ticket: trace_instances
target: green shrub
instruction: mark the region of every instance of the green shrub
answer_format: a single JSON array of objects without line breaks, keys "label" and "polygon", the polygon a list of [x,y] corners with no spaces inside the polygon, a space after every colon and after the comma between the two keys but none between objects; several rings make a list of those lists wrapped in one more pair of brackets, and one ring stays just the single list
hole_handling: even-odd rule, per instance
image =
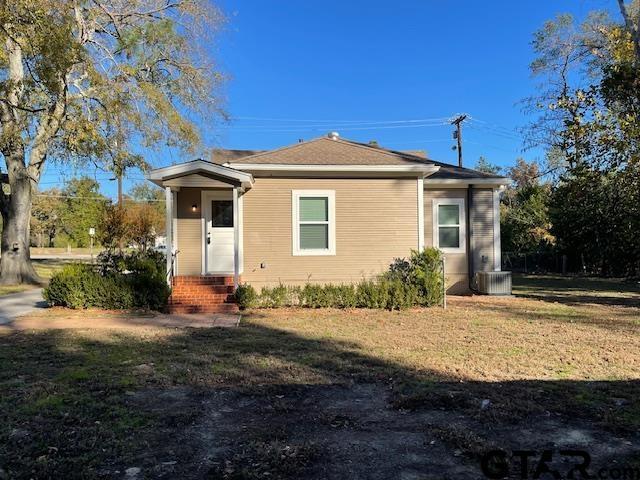
[{"label": "green shrub", "polygon": [[96,266],[84,264],[72,264],[66,266],[52,277],[48,286],[44,291],[44,297],[49,304],[63,306],[76,309],[93,307],[107,309],[126,309],[139,308],[161,310],[166,304],[170,291],[166,283],[161,263],[155,253],[145,259],[144,255],[135,254],[130,256],[120,255]]},{"label": "green shrub", "polygon": [[388,271],[382,276],[391,281],[397,280],[413,286],[417,289],[417,295],[416,304],[424,306],[432,306],[441,302],[444,291],[444,287],[442,279],[442,254],[440,250],[432,248],[426,248],[421,251],[412,250],[409,260],[403,259],[395,259]]},{"label": "green shrub", "polygon": [[402,310],[417,305],[419,296],[418,289],[413,285],[396,279],[394,280],[384,280],[380,282],[381,289],[386,287],[388,294],[386,308],[390,310]]},{"label": "green shrub", "polygon": [[292,303],[290,296],[290,289],[283,285],[279,285],[273,288],[265,287],[262,288],[260,296],[260,306],[267,308],[280,308],[286,306],[290,306]]},{"label": "green shrub", "polygon": [[334,305],[339,308],[355,308],[357,305],[356,289],[354,285],[339,285],[334,287],[334,301],[335,299]]},{"label": "green shrub", "polygon": [[267,308],[275,308],[298,305],[309,308],[338,308],[405,309],[417,305],[430,306],[438,304],[441,300],[443,292],[441,268],[442,255],[438,249],[428,248],[421,251],[412,251],[409,259],[395,259],[388,271],[374,279],[363,280],[356,285],[306,284],[303,288],[280,285],[273,288],[263,287],[259,296],[253,288],[247,285],[239,287],[236,297],[241,308],[252,306]]},{"label": "green shrub", "polygon": [[395,258],[389,267],[389,271],[382,275],[389,279],[397,279],[405,282],[409,282],[410,280],[412,269],[412,263],[404,258]]},{"label": "green shrub", "polygon": [[444,287],[442,273],[442,252],[435,248],[427,248],[420,251],[412,251],[410,256],[411,270],[411,275],[409,283],[416,286],[418,290],[420,304],[426,306],[432,306],[441,302],[444,291]]},{"label": "green shrub", "polygon": [[361,308],[369,308],[374,309],[383,308],[387,308],[389,292],[387,285],[387,280],[382,278],[374,280],[364,280],[359,283],[356,288],[356,298],[357,306]]},{"label": "green shrub", "polygon": [[258,306],[258,295],[254,288],[250,285],[246,284],[242,284],[238,286],[235,292],[235,299],[239,306],[242,310]]},{"label": "green shrub", "polygon": [[236,292],[236,298],[241,308],[261,307],[266,308],[277,308],[285,306],[300,306],[308,308],[345,308],[404,309],[418,304],[419,294],[418,290],[415,286],[396,279],[391,279],[381,276],[380,278],[362,281],[356,285],[330,285],[306,284],[303,288],[297,287],[289,287],[282,285],[272,288],[264,287],[258,295],[250,285],[241,285]]},{"label": "green shrub", "polygon": [[328,292],[325,291],[325,286],[314,284],[307,284],[300,290],[300,305],[309,308],[317,308],[328,307],[330,303],[328,296]]},{"label": "green shrub", "polygon": [[86,302],[86,294],[83,284],[85,280],[93,271],[87,265],[81,264],[71,264],[65,266],[51,278],[48,286],[44,289],[43,296],[48,303],[52,305],[60,305],[67,306],[71,308],[82,308]]}]

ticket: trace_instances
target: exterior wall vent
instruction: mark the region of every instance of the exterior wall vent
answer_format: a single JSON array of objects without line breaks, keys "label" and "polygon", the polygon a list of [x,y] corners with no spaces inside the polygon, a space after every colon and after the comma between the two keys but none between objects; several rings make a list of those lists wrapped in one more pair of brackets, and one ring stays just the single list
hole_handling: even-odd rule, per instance
[{"label": "exterior wall vent", "polygon": [[489,295],[512,295],[512,283],[511,272],[507,271],[492,271],[490,272],[476,272],[476,278],[477,286],[479,293]]}]

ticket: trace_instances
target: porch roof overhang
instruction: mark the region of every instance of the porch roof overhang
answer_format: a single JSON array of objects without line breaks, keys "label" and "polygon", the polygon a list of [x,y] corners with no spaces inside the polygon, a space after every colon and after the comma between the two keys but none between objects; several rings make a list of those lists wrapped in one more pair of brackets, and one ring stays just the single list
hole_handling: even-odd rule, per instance
[{"label": "porch roof overhang", "polygon": [[[246,190],[251,188],[254,182],[253,176],[250,173],[237,170],[233,168],[216,164],[201,159],[152,170],[145,176],[148,180],[161,187],[170,186],[180,186],[180,180],[195,175],[211,179],[213,187],[220,182],[234,186],[238,186]],[[185,183],[185,186],[193,185]]]}]

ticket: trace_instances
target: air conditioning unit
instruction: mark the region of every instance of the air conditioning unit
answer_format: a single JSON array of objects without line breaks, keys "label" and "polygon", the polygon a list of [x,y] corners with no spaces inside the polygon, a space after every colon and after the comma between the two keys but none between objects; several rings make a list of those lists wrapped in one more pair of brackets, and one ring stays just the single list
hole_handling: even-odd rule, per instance
[{"label": "air conditioning unit", "polygon": [[476,272],[476,282],[479,293],[489,295],[512,295],[512,283],[511,272],[507,271],[488,271],[486,272]]}]

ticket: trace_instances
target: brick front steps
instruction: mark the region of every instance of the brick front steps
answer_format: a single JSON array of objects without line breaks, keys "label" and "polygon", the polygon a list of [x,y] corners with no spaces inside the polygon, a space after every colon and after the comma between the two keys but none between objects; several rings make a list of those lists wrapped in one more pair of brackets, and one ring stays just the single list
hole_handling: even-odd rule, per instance
[{"label": "brick front steps", "polygon": [[167,308],[169,313],[177,314],[200,313],[233,313],[239,311],[233,296],[233,276],[175,276],[172,282],[172,291]]}]

